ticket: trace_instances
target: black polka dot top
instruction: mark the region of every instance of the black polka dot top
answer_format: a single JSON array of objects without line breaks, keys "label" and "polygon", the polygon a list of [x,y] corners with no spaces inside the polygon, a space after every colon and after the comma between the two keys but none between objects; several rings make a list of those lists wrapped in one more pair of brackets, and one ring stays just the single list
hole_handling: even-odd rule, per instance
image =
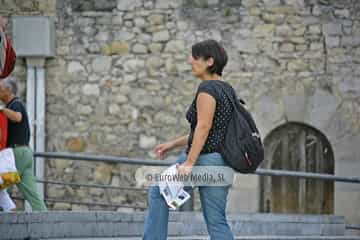
[{"label": "black polka dot top", "polygon": [[219,80],[204,80],[199,86],[196,93],[195,97],[186,114],[186,118],[190,124],[190,131],[188,145],[186,152],[188,153],[190,149],[192,142],[195,129],[197,122],[197,113],[196,100],[199,93],[204,92],[212,96],[216,101],[216,107],[214,115],[213,124],[209,132],[209,134],[201,152],[203,154],[215,152],[219,152],[218,148],[220,143],[224,140],[227,128],[233,109],[232,103],[228,99],[224,91],[228,91],[231,93],[233,90],[230,84]]}]

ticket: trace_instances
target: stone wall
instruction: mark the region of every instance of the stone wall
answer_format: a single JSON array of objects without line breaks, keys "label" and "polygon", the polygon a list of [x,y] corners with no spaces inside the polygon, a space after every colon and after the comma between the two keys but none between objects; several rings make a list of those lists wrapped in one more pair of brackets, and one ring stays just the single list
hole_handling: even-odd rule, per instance
[{"label": "stone wall", "polygon": [[[151,151],[156,144],[185,133],[189,130],[184,115],[199,82],[191,76],[190,67],[186,62],[192,43],[209,38],[213,38],[222,42],[228,51],[230,59],[223,78],[232,84],[247,102],[254,114],[264,138],[276,127],[290,121],[306,123],[320,130],[329,140],[335,152],[336,166],[335,173],[339,175],[358,175],[360,165],[356,162],[360,157],[358,146],[360,142],[360,69],[360,3],[355,0],[241,0],[196,0],[192,1],[160,0],[145,1],[139,0],[85,1],[65,0],[56,2],[56,13],[57,57],[47,61],[47,151],[70,151],[142,158],[154,157]],[[129,186],[134,183],[125,180],[124,173],[134,171],[134,167],[51,160],[46,169],[49,178],[83,182]],[[109,201],[115,204],[131,203],[143,207],[145,201],[135,200],[133,192],[109,193],[102,190],[87,190],[49,185],[47,189],[47,197],[74,197],[79,200]],[[256,179],[241,176],[242,182],[235,185],[230,196],[230,210],[257,211],[259,190]],[[359,222],[360,216],[342,208],[339,199],[353,205],[360,197],[358,193],[359,187],[337,184],[335,211]],[[38,6],[37,10],[27,12],[22,1],[5,1],[11,10],[17,12],[25,10],[24,14],[53,14],[52,8],[47,12],[42,12],[39,6],[49,4],[53,6],[54,1],[26,1]],[[22,80],[25,75],[25,68],[20,59],[16,73]],[[64,204],[57,208],[74,209],[78,205]],[[349,198],[343,199],[344,193],[348,193]]]}]

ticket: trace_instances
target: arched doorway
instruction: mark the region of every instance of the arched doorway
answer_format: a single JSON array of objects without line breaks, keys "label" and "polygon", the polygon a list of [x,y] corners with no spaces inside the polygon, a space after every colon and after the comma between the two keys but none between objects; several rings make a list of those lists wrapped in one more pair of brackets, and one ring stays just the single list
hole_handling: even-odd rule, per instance
[{"label": "arched doorway", "polygon": [[[288,123],[275,129],[268,135],[264,141],[265,149],[265,160],[262,167],[269,169],[275,169],[332,174],[334,173],[334,157],[332,149],[328,140],[321,132],[307,125],[298,123]],[[260,210],[263,212],[288,213],[325,214],[332,214],[334,211],[334,185],[332,181],[327,181],[289,177],[278,177],[262,176],[260,183],[261,188],[260,195]]]}]

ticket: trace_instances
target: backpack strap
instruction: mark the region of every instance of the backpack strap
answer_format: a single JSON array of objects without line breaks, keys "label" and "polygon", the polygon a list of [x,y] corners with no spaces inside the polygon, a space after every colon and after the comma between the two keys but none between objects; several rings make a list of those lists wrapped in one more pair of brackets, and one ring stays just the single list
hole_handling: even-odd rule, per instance
[{"label": "backpack strap", "polygon": [[252,136],[261,139],[261,137],[257,128],[246,106],[244,101],[241,99],[238,101],[235,100],[237,99],[235,90],[231,87],[232,93],[233,94],[228,93],[224,88],[224,87],[221,83],[217,84],[219,85],[225,94],[232,104],[233,106],[233,110],[236,111],[243,116],[252,132],[251,133]]}]

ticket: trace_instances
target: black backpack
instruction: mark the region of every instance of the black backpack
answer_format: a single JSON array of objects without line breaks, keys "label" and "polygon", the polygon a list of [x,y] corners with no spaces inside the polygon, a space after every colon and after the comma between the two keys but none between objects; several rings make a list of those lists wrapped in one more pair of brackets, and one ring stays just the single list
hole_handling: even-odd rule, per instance
[{"label": "black backpack", "polygon": [[226,163],[236,171],[243,173],[254,173],[264,158],[264,149],[259,132],[249,111],[245,107],[244,101],[237,99],[235,91],[231,87],[232,93],[229,93],[221,86],[224,92],[232,104],[233,106],[233,111],[227,129],[224,142],[220,146],[220,152]]}]

